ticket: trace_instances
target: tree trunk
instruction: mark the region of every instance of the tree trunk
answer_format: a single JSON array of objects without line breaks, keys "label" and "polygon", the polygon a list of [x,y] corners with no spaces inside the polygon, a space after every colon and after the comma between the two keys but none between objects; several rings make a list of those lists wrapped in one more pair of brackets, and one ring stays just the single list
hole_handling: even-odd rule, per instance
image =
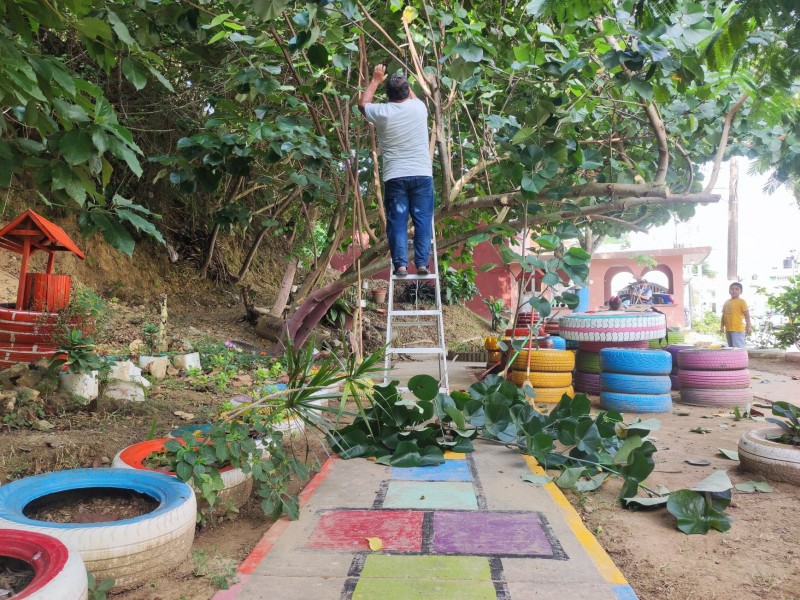
[{"label": "tree trunk", "polygon": [[291,257],[287,266],[275,302],[270,310],[270,314],[277,317],[281,316],[287,305],[299,261],[298,257]]},{"label": "tree trunk", "polygon": [[219,224],[215,224],[210,237],[206,253],[205,261],[200,270],[199,277],[201,279],[206,279],[209,267],[212,260],[215,249],[216,239],[217,239],[220,226]]},{"label": "tree trunk", "polygon": [[268,227],[263,227],[259,232],[250,249],[237,275],[232,283],[239,283],[246,275],[251,265],[260,244],[268,231]]}]

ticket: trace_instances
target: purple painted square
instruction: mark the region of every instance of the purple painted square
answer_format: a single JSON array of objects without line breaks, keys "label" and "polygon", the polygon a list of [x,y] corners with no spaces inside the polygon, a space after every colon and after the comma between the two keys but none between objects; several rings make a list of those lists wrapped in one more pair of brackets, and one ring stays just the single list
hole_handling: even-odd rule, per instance
[{"label": "purple painted square", "polygon": [[433,518],[433,554],[502,556],[553,556],[554,552],[547,534],[542,526],[539,513],[533,512],[470,512],[436,511]]}]

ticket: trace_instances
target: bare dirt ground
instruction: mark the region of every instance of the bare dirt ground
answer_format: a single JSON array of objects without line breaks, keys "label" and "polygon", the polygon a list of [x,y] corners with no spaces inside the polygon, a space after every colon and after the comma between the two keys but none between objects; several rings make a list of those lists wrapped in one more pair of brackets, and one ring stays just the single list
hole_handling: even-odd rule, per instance
[{"label": "bare dirt ground", "polygon": [[[672,516],[664,510],[634,512],[621,509],[616,499],[618,484],[612,480],[595,492],[571,498],[589,527],[622,570],[642,600],[745,600],[763,598],[779,600],[800,599],[800,489],[784,484],[773,484],[774,493],[735,493],[729,511],[735,520],[730,532],[688,536],[677,530]],[[170,312],[170,336],[191,339],[207,336],[220,340],[235,339],[263,347],[249,325],[242,322],[243,308],[237,291],[195,279],[191,268],[181,264],[170,267],[165,255],[144,253],[137,261],[123,257],[98,244],[79,242],[91,258],[84,264],[67,257],[57,259],[57,272],[67,272],[108,299],[117,298],[115,319],[106,349],[119,349],[140,335],[142,322],[156,322],[157,312],[156,294],[168,293]],[[1,429],[0,437],[0,483],[39,472],[76,467],[101,467],[123,447],[145,439],[151,433],[162,435],[183,422],[173,414],[176,409],[203,417],[236,391],[219,392],[193,389],[167,381],[155,386],[144,406],[130,406],[107,413],[61,410],[47,417],[55,426],[52,432]],[[763,425],[752,421],[735,421],[731,415],[718,415],[716,410],[688,407],[676,403],[672,413],[657,415],[662,425],[657,434],[656,470],[648,484],[676,489],[690,487],[718,469],[726,469],[734,483],[758,479],[718,453],[719,448],[735,450],[742,431]],[[190,556],[168,577],[132,592],[113,597],[119,600],[208,600],[220,586],[235,582],[235,569],[270,525],[253,500],[235,518],[198,530]],[[488,331],[485,322],[459,306],[445,309],[446,339],[477,346]],[[269,256],[262,261],[265,268],[253,276],[259,283],[260,305],[267,304],[282,272],[278,261]],[[0,302],[15,297],[19,260],[0,252]],[[768,373],[800,377],[800,364],[754,360],[750,367],[760,375]],[[378,342],[385,318],[371,304],[365,314],[370,322],[366,328]],[[325,451],[318,444],[308,462],[313,465],[325,459]],[[712,462],[706,467],[689,466],[685,460],[701,458]],[[698,426],[712,431],[703,434],[689,432]],[[295,444],[299,453],[307,446],[302,439]]]},{"label": "bare dirt ground", "polygon": [[[662,508],[652,511],[626,511],[617,502],[618,482],[609,480],[599,491],[571,498],[586,523],[629,581],[641,600],[748,600],[753,599],[798,600],[800,593],[800,488],[788,484],[772,483],[775,492],[747,494],[734,490],[732,503],[727,511],[733,519],[733,525],[727,533],[712,531],[706,535],[685,535],[675,527],[675,518]],[[657,439],[656,467],[647,484],[652,487],[665,486],[671,490],[691,487],[717,470],[726,470],[734,483],[764,479],[740,469],[738,462],[727,459],[719,451],[719,447],[736,451],[739,437],[746,431],[766,425],[752,420],[736,421],[727,411],[682,405],[676,402],[671,413],[654,415],[662,425],[654,435]],[[775,374],[785,378],[800,377],[800,364],[755,359],[750,363],[755,394],[759,395],[759,381]],[[699,459],[710,460],[710,466],[691,466],[684,461]],[[695,427],[711,431],[707,433],[692,433]],[[798,396],[795,392],[788,400],[798,403]],[[769,415],[769,408],[755,408]],[[800,383],[792,381],[799,392]]]}]

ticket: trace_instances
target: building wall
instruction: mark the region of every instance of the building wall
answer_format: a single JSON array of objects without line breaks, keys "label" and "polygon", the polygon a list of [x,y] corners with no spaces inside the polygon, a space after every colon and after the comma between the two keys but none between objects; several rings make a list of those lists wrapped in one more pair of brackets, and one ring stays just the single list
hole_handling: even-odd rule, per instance
[{"label": "building wall", "polygon": [[655,258],[658,263],[655,268],[643,267],[639,266],[634,259],[621,257],[607,258],[593,258],[590,267],[590,289],[589,300],[590,310],[597,310],[605,307],[608,298],[619,290],[611,290],[611,280],[616,273],[629,271],[633,277],[641,278],[648,272],[657,270],[666,274],[670,283],[669,290],[675,301],[675,305],[656,305],[657,309],[665,314],[667,318],[667,325],[671,327],[685,327],[684,306],[683,256],[660,256],[657,251],[647,253]]}]

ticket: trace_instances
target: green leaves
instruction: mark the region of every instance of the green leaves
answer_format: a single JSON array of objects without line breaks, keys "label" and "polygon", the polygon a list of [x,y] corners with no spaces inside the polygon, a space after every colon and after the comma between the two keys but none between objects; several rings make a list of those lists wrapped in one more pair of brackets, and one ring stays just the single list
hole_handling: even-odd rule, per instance
[{"label": "green leaves", "polygon": [[279,17],[286,8],[288,4],[288,0],[252,0],[252,7],[255,14],[265,21],[273,20]]},{"label": "green leaves", "polygon": [[121,67],[124,77],[138,90],[143,89],[147,83],[147,69],[139,63],[127,57],[122,59]]},{"label": "green leaves", "polygon": [[76,128],[66,133],[61,139],[59,146],[61,153],[65,160],[69,165],[74,166],[88,161],[94,151],[94,147],[91,136],[88,132]]},{"label": "green leaves", "polygon": [[698,492],[689,490],[680,490],[670,494],[667,504],[667,510],[677,518],[678,529],[687,534],[704,534],[713,529],[723,532],[728,531],[731,526],[730,518],[724,513],[724,509],[730,504],[730,491],[727,496],[721,495],[702,494]]}]

